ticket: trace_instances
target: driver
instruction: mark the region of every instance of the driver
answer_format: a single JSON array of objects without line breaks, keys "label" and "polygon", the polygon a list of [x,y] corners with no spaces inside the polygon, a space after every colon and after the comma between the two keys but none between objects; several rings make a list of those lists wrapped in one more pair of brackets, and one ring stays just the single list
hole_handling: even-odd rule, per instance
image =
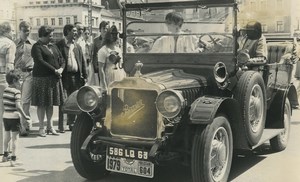
[{"label": "driver", "polygon": [[163,36],[157,39],[154,43],[150,52],[155,53],[178,53],[191,52],[195,52],[197,43],[195,42],[198,41],[191,36],[181,35],[178,34],[182,33],[181,28],[183,23],[183,19],[182,15],[178,12],[171,12],[166,15],[165,19],[165,23],[169,32],[172,33],[177,34],[179,35],[171,36]]},{"label": "driver", "polygon": [[248,22],[245,29],[242,29],[246,32],[244,34],[239,37],[238,42],[239,47],[238,52],[244,51],[248,53],[251,59],[252,58],[259,58],[266,59],[267,57],[267,45],[265,37],[262,34],[262,28],[261,23],[260,23],[256,21],[250,21],[252,22]]}]

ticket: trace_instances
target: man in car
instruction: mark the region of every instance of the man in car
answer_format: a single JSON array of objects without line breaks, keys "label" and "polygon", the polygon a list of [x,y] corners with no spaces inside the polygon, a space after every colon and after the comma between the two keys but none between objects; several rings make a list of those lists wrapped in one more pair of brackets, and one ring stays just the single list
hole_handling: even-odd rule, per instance
[{"label": "man in car", "polygon": [[181,28],[184,22],[183,17],[179,12],[171,12],[166,15],[165,20],[166,25],[169,32],[174,34],[178,34],[179,35],[168,36],[163,36],[157,39],[154,43],[150,52],[155,53],[179,53],[192,52],[196,52],[197,39],[194,39],[193,36],[180,35],[182,32]]},{"label": "man in car", "polygon": [[265,37],[262,34],[262,28],[261,23],[260,23],[256,21],[250,21],[252,22],[248,22],[244,30],[244,31],[241,32],[245,34],[243,34],[239,37],[238,42],[239,47],[238,51],[245,51],[249,54],[250,58],[258,58],[266,59],[267,57],[267,45]]}]

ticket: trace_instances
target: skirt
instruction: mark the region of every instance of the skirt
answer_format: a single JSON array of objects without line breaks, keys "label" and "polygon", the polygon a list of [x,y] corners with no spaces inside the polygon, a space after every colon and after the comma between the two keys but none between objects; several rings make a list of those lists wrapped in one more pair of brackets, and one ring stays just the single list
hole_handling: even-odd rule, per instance
[{"label": "skirt", "polygon": [[50,76],[46,77],[33,77],[32,99],[32,104],[30,105],[37,106],[57,106],[62,105],[66,98],[66,94],[64,91],[62,84],[62,80],[58,78],[56,77],[58,76]]}]

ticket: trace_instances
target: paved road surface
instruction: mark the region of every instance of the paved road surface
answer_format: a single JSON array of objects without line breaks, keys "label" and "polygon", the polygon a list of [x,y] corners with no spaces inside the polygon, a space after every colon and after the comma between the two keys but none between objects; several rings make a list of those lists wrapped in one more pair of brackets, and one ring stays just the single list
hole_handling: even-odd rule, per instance
[{"label": "paved road surface", "polygon": [[[37,133],[38,131],[37,123],[35,123],[32,134],[28,137],[24,137],[20,138],[19,156],[20,160],[23,164],[17,167],[9,167],[9,163],[0,163],[0,182],[13,182],[17,181],[24,182],[86,182],[87,180],[79,176],[72,165],[69,148],[70,132],[56,136],[51,135],[44,138],[38,137]],[[299,143],[300,135],[300,110],[295,110],[292,120],[292,127],[289,145],[285,151],[278,153],[272,153],[269,149],[269,144],[263,146],[256,151],[257,155],[252,155],[245,157],[241,156],[234,160],[230,176],[230,181],[237,182],[271,182],[294,181],[300,181],[300,147]],[[163,167],[156,171],[155,178],[150,179],[113,173],[102,181],[106,182],[187,182],[191,182],[191,176],[188,168],[176,166],[170,167]],[[57,128],[57,122],[55,122],[55,128]]]}]

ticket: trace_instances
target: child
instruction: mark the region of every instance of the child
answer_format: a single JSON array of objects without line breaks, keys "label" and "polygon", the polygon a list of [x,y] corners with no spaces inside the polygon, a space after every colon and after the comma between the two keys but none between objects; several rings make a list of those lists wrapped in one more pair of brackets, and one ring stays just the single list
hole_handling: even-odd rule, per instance
[{"label": "child", "polygon": [[4,106],[3,119],[5,131],[4,134],[4,155],[2,159],[2,163],[8,161],[8,155],[9,141],[11,148],[12,152],[11,161],[11,165],[12,167],[16,165],[16,159],[17,141],[19,137],[19,130],[21,125],[20,122],[20,114],[22,114],[27,121],[31,118],[25,114],[21,106],[21,94],[20,89],[21,85],[20,80],[20,76],[13,71],[9,71],[6,76],[6,80],[9,86],[4,90],[3,97],[3,104]]}]

